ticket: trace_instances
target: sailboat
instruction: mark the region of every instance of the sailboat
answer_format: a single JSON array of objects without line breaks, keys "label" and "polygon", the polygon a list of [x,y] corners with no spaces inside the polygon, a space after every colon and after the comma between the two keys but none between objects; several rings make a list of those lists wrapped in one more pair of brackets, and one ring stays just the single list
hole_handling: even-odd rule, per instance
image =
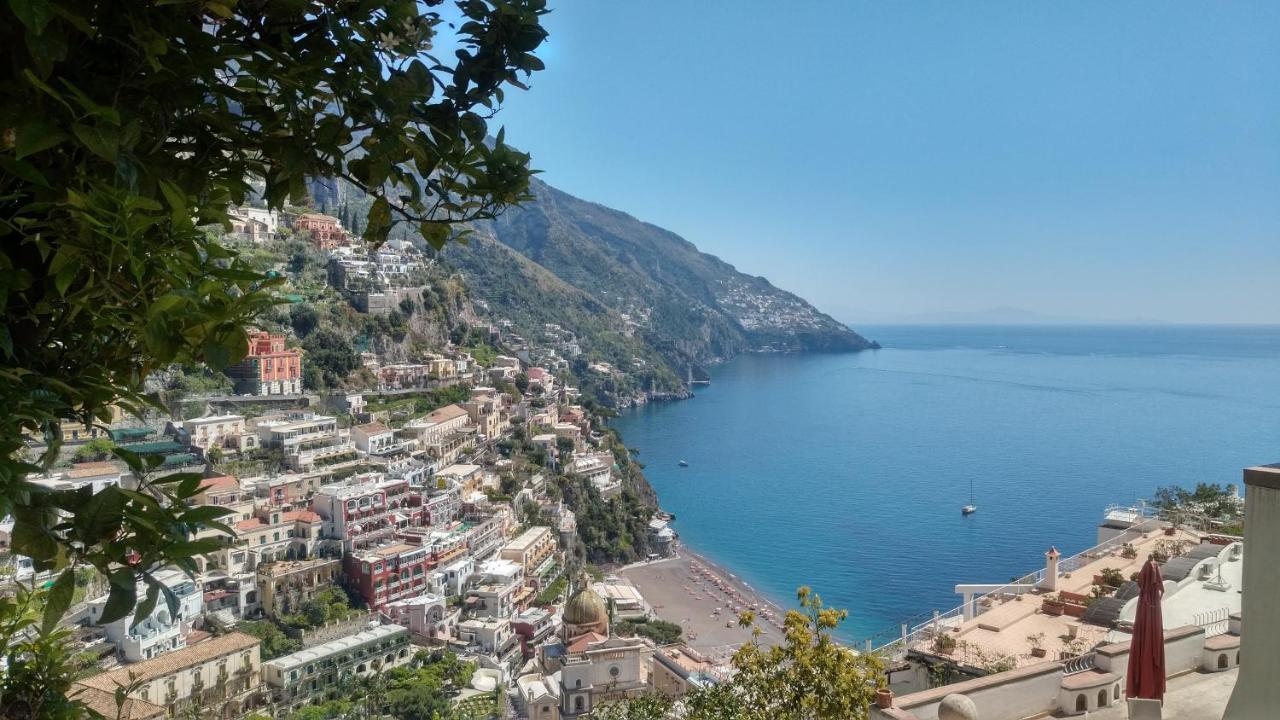
[{"label": "sailboat", "polygon": [[970,500],[969,504],[963,506],[961,511],[963,515],[967,516],[976,512],[978,508],[974,502],[973,495],[973,480],[971,477],[970,484]]}]

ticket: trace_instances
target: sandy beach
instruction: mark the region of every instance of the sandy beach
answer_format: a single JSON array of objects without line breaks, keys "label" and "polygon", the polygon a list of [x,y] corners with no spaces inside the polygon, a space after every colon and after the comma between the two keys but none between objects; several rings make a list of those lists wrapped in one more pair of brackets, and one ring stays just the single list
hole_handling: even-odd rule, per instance
[{"label": "sandy beach", "polygon": [[682,546],[675,557],[629,566],[615,572],[637,588],[659,618],[680,624],[684,629],[687,644],[717,662],[725,660],[741,645],[751,639],[750,630],[737,627],[737,611],[752,610],[756,613],[757,624],[764,632],[760,639],[765,644],[781,643],[780,625],[785,614],[784,610],[723,568]]}]

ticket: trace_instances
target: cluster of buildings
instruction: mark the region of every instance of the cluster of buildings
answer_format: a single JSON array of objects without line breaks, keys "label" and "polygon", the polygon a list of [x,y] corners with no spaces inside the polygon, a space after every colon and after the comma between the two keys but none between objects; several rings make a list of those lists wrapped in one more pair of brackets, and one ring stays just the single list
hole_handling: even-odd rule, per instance
[{"label": "cluster of buildings", "polygon": [[330,284],[345,295],[354,307],[361,312],[375,314],[386,314],[399,307],[403,300],[420,301],[428,287],[427,273],[434,261],[428,258],[410,242],[392,239],[377,249],[367,250],[361,246],[346,245],[331,247],[328,276]]},{"label": "cluster of buildings", "polygon": [[[345,416],[294,408],[255,415],[224,413],[114,431],[114,439],[126,447],[162,458],[159,470],[203,474],[194,503],[228,510],[222,520],[236,531],[219,549],[199,556],[194,577],[173,568],[155,568],[154,577],[177,603],[159,602],[149,615],[101,623],[108,591],[101,583],[70,614],[83,649],[99,655],[103,672],[80,680],[75,690],[93,707],[116,709],[115,692],[124,686],[131,718],[170,717],[192,708],[217,708],[221,717],[234,718],[262,708],[281,714],[329,698],[339,682],[411,662],[420,648],[448,648],[506,682],[523,713],[539,718],[582,717],[601,701],[646,692],[659,680],[673,688],[703,681],[693,650],[656,647],[650,641],[610,635],[610,605],[632,612],[644,603],[633,590],[622,592],[577,581],[564,593],[564,573],[577,539],[574,513],[550,495],[544,473],[521,478],[514,497],[498,492],[513,464],[493,449],[516,431],[547,450],[547,466],[586,477],[606,495],[622,485],[612,457],[590,416],[551,372],[503,355],[486,368],[453,363],[438,366],[471,385],[467,399],[408,419],[369,413],[361,395],[347,396]],[[293,618],[320,595],[340,586],[361,611],[347,620],[300,632],[303,649],[283,657],[263,658],[260,639],[237,629],[242,622]],[[247,385],[272,394],[297,392],[283,382],[296,375],[297,359],[278,336],[256,332],[242,378]],[[75,465],[33,480],[57,489],[139,487],[122,465],[108,461]],[[229,462],[266,451],[278,454],[284,469],[270,474],[239,477],[219,470]],[[530,381],[522,397],[472,382],[517,377]],[[214,529],[194,528],[191,538],[222,537]],[[540,524],[526,524],[531,505]]]}]

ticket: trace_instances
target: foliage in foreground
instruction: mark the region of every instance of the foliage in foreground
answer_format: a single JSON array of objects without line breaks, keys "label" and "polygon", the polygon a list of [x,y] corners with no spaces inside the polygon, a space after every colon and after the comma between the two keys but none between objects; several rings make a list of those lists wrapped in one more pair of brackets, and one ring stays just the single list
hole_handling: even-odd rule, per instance
[{"label": "foliage in foreground", "polygon": [[[754,639],[740,648],[731,659],[735,674],[725,682],[691,692],[679,701],[682,720],[816,720],[828,718],[855,720],[866,718],[884,667],[880,658],[872,654],[859,654],[834,642],[830,633],[848,616],[846,611],[824,607],[819,596],[802,587],[797,592],[800,608],[786,613],[783,644],[766,648],[759,643],[760,632],[751,613],[744,613],[739,623],[753,628]],[[647,697],[603,706],[593,715],[600,720],[658,720],[668,717],[676,704],[669,698]]]},{"label": "foliage in foreground", "polygon": [[[113,404],[136,414],[158,403],[142,391],[147,375],[176,363],[225,369],[247,353],[246,323],[274,304],[278,278],[269,278],[213,239],[206,226],[229,225],[229,207],[261,195],[269,207],[306,203],[308,178],[342,178],[375,198],[363,223],[366,242],[382,242],[396,222],[407,222],[438,248],[450,238],[454,224],[488,217],[528,196],[528,157],[504,144],[501,130],[491,143],[488,125],[505,92],[543,65],[532,53],[544,39],[544,0],[469,0],[455,3],[460,22],[446,26],[435,0],[372,0],[365,2],[190,0],[158,3],[129,0],[27,0],[0,4],[0,43],[7,60],[0,75],[0,287],[0,516],[13,515],[12,550],[32,558],[38,571],[59,572],[47,594],[41,629],[48,638],[73,597],[75,565],[91,565],[111,581],[103,623],[126,616],[138,602],[137,581],[148,582],[144,618],[162,590],[149,571],[167,563],[188,569],[209,542],[189,540],[194,527],[230,530],[215,524],[224,510],[187,506],[200,481],[179,475],[132,490],[50,491],[25,480],[58,457],[62,422],[107,423]],[[10,649],[31,625],[30,613],[0,606],[1,641]],[[34,697],[57,691],[62,674],[33,674],[22,691]],[[433,57],[432,42],[452,27],[453,58]],[[155,466],[116,449],[140,475]],[[45,446],[29,459],[27,434]]]}]

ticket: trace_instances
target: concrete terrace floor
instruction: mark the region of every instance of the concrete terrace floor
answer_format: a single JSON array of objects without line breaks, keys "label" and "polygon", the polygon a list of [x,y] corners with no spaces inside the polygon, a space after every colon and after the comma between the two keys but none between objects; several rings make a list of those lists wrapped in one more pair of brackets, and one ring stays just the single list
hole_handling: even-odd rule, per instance
[{"label": "concrete terrace floor", "polygon": [[[1047,652],[1047,659],[1053,659],[1063,652],[1070,654],[1061,638],[1072,633],[1083,640],[1082,646],[1085,651],[1107,638],[1109,629],[1081,623],[1077,617],[1046,615],[1040,612],[1042,597],[1048,593],[1036,592],[1000,600],[992,598],[993,604],[977,617],[954,626],[950,633],[957,641],[957,647],[951,656],[958,661],[979,666],[1003,657],[1013,656],[1019,666],[1037,663],[1045,659],[1032,657],[1028,635],[1044,634],[1043,646]],[[1169,539],[1163,533],[1154,531],[1132,542],[1137,553],[1135,558],[1123,558],[1119,548],[1094,559],[1071,573],[1058,577],[1058,589],[1085,595],[1090,593],[1093,576],[1106,568],[1116,568],[1127,578],[1142,567],[1159,541]],[[1192,533],[1181,531],[1173,538],[1198,543],[1199,537]],[[931,639],[915,645],[923,652],[930,652]]]},{"label": "concrete terrace floor", "polygon": [[[1217,673],[1207,673],[1193,672],[1168,680],[1161,720],[1217,720],[1221,718],[1236,681],[1239,668]],[[1128,720],[1127,704],[1122,703],[1087,714],[1088,720]]]}]

